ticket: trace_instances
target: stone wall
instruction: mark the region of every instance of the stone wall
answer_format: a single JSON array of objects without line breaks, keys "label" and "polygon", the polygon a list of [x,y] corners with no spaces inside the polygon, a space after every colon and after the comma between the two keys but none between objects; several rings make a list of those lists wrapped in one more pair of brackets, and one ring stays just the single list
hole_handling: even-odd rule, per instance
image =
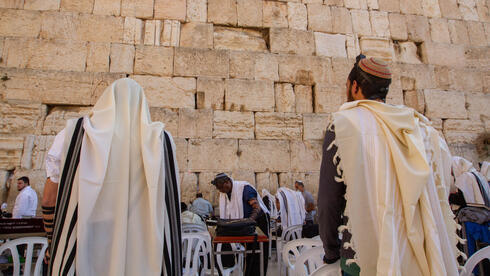
[{"label": "stone wall", "polygon": [[446,138],[454,153],[476,162],[488,158],[488,137],[490,109],[490,25],[489,2],[484,0],[308,0],[299,1],[220,0],[0,0],[0,195],[12,208],[17,192],[14,184],[7,190],[7,180],[27,175],[33,180],[32,186],[41,194],[45,180],[44,159],[56,133],[62,129],[66,119],[86,114],[102,92],[113,80],[127,76],[136,80],[144,87],[154,119],[164,122],[176,141],[183,201],[189,202],[198,189],[216,204],[216,192],[208,183],[217,172],[227,172],[237,179],[249,181],[259,189],[266,188],[274,193],[278,186],[291,186],[295,178],[304,180],[308,189],[317,194],[322,137],[333,112],[345,101],[345,81],[356,54],[362,53],[391,60],[394,77],[388,99],[388,103],[408,105],[427,115]]}]

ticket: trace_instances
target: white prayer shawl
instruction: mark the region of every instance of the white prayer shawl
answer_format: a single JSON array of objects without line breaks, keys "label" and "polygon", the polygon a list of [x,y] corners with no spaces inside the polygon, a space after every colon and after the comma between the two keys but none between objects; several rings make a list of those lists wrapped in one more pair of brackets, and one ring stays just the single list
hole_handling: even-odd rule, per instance
[{"label": "white prayer shawl", "polygon": [[349,219],[347,227],[352,235],[350,246],[356,251],[355,262],[360,266],[361,275],[457,275],[457,243],[456,226],[448,201],[450,185],[449,150],[425,117],[406,107],[388,105],[374,101],[363,100],[344,104],[334,116],[335,133],[343,174],[343,180],[346,185],[346,205],[345,214]]},{"label": "white prayer shawl", "polygon": [[[455,186],[462,191],[463,195],[465,199],[466,203],[473,203],[486,205],[482,193],[486,193],[487,197],[490,198],[490,189],[486,178],[478,172],[476,170],[471,162],[461,157],[454,156],[452,160],[452,166],[453,172],[455,179]],[[483,191],[481,191],[477,179],[474,177],[478,177],[482,185]]]},{"label": "white prayer shawl", "polygon": [[305,200],[300,192],[294,191],[288,188],[283,187],[278,189],[276,196],[279,200],[280,206],[279,214],[281,217],[281,225],[282,229],[286,229],[289,227],[296,225],[303,225],[306,215],[305,204]]},{"label": "white prayer shawl", "polygon": [[486,181],[490,181],[490,162],[484,161],[482,164],[480,173],[488,180]]},{"label": "white prayer shawl", "polygon": [[[220,211],[220,218],[225,219],[239,219],[244,218],[243,199],[243,191],[245,186],[247,185],[251,187],[255,190],[255,188],[246,181],[236,181],[232,180],[233,186],[231,194],[231,198],[229,199],[226,193],[220,193],[219,205]],[[267,208],[260,197],[260,196],[257,192],[257,199],[261,208],[264,212],[270,214]]]},{"label": "white prayer shawl", "polygon": [[263,189],[262,191],[262,195],[263,197],[267,197],[269,199],[270,211],[271,218],[277,218],[278,214],[278,212],[275,199],[276,200],[275,196],[270,193],[267,189]]},{"label": "white prayer shawl", "polygon": [[[165,203],[165,166],[163,145],[164,127],[163,123],[151,121],[148,105],[141,87],[132,79],[122,79],[115,82],[105,90],[89,115],[84,117],[83,122],[84,133],[78,169],[74,181],[74,187],[78,187],[78,191],[73,191],[71,197],[78,197],[78,221],[76,227],[76,275],[161,275],[163,267],[164,237],[168,242],[169,237],[163,235],[170,232]],[[70,120],[67,124],[64,152],[68,149],[76,120]],[[62,263],[53,263],[54,272]],[[175,145],[171,139],[172,149],[175,154]],[[174,167],[178,173],[177,163]]]}]

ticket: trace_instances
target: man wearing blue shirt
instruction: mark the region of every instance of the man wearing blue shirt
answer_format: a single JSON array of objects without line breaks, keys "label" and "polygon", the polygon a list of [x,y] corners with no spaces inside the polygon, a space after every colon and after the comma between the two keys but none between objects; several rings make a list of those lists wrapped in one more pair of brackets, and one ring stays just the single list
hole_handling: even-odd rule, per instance
[{"label": "man wearing blue shirt", "polygon": [[190,210],[199,215],[202,217],[207,217],[213,214],[213,207],[210,202],[205,199],[202,196],[202,192],[201,194],[200,192],[196,194],[196,198],[192,203]]}]

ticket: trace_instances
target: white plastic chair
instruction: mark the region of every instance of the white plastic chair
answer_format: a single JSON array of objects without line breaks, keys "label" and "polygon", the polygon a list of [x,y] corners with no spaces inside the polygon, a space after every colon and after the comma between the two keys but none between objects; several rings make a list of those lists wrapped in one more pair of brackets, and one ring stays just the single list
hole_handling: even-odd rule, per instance
[{"label": "white plastic chair", "polygon": [[486,246],[486,247],[479,250],[472,255],[466,262],[460,273],[460,276],[468,276],[472,275],[472,271],[474,270],[475,266],[483,260],[486,259],[490,259],[490,246]]},{"label": "white plastic chair", "polygon": [[208,260],[211,250],[211,241],[210,236],[203,233],[182,233],[183,263],[183,276],[192,276],[199,275],[199,268],[203,268],[202,269],[200,274],[203,275],[208,266]]},{"label": "white plastic chair", "polygon": [[206,226],[201,224],[187,223],[183,223],[182,226],[182,232],[185,233],[190,233],[203,232],[207,232],[208,230]]},{"label": "white plastic chair", "polygon": [[284,247],[282,251],[282,258],[284,263],[287,267],[288,275],[293,275],[294,269],[294,265],[296,260],[302,253],[309,249],[313,247],[322,246],[322,242],[318,240],[308,239],[297,239],[287,243]]},{"label": "white plastic chair", "polygon": [[324,264],[323,259],[324,255],[325,255],[323,247],[314,247],[312,248],[301,253],[301,254],[296,260],[294,268],[294,275],[299,276],[305,276],[310,275],[321,266]]},{"label": "white plastic chair", "polygon": [[281,275],[282,269],[282,260],[281,256],[280,256],[285,243],[296,239],[300,239],[302,234],[302,224],[298,224],[300,225],[294,225],[287,228],[282,232],[281,239],[279,243],[278,244],[276,240],[276,247],[278,247],[277,252],[277,256],[279,267],[279,271]]},{"label": "white plastic chair", "polygon": [[[238,254],[234,254],[235,258],[235,264],[233,267],[225,268],[223,266],[221,257],[224,255],[218,254],[216,258],[219,269],[221,272],[223,276],[230,276],[233,271],[237,270],[240,276],[241,275],[243,274],[243,270],[244,256],[242,253],[236,253]],[[245,250],[245,248],[240,244],[234,243],[230,243],[232,251]],[[222,247],[222,243],[218,243],[216,249],[217,252],[221,252]]]},{"label": "white plastic chair", "polygon": [[24,264],[23,275],[31,275],[31,270],[34,252],[34,246],[38,244],[42,245],[41,251],[39,252],[34,271],[34,276],[40,276],[42,268],[42,263],[48,244],[47,239],[43,237],[26,237],[12,240],[7,242],[0,247],[0,254],[7,250],[10,250],[13,260],[13,266],[14,270],[13,275],[18,276],[20,275],[20,262],[19,253],[17,249],[17,245],[27,245],[26,250],[25,262]]},{"label": "white plastic chair", "polygon": [[310,275],[312,276],[328,276],[341,275],[341,271],[340,266],[338,263],[333,263],[335,264],[325,264],[322,266],[321,266]]}]

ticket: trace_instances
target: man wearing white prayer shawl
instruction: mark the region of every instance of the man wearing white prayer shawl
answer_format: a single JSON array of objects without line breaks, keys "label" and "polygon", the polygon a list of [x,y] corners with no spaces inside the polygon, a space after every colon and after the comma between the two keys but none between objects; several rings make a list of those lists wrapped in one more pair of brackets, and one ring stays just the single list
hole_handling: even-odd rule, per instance
[{"label": "man wearing white prayer shawl", "polygon": [[[447,275],[458,276],[457,256],[463,255],[457,248],[458,238],[456,232],[458,226],[450,209],[448,198],[451,180],[450,165],[450,154],[447,146],[427,118],[408,107],[384,104],[391,79],[391,72],[386,62],[376,58],[366,58],[360,54],[346,81],[348,102],[341,106],[339,111],[333,114],[333,122],[327,129],[324,140],[318,197],[318,216],[321,236],[324,246],[326,263],[339,262],[344,275],[401,275],[412,276]],[[339,241],[339,231],[343,237]]]},{"label": "man wearing white prayer shawl", "polygon": [[470,203],[475,204],[481,204],[490,207],[490,190],[487,179],[479,172],[476,170],[471,162],[461,157],[455,156],[452,159],[452,170],[455,180],[454,185],[462,192],[464,199],[463,205]]},{"label": "man wearing white prayer shawl", "polygon": [[49,259],[48,275],[181,275],[180,195],[174,142],[162,123],[151,121],[148,105],[142,87],[131,79],[120,79],[111,84],[101,96],[88,116],[68,121],[65,129],[58,134],[47,156],[46,165],[48,178],[45,187],[43,201],[43,216],[50,243],[50,249],[46,259]]},{"label": "man wearing white prayer shawl", "polygon": [[[262,230],[264,234],[268,236],[269,232],[269,212],[256,190],[252,185],[245,181],[235,181],[225,173],[219,173],[211,183],[220,191],[219,201],[220,219],[235,219],[250,218],[256,221],[258,227]],[[251,276],[260,275],[260,254],[247,254],[246,261],[245,276]],[[268,257],[268,243],[264,243],[263,247],[264,249],[263,257],[264,263],[264,275],[267,275]],[[252,247],[257,245],[249,242],[247,249],[252,251]]]},{"label": "man wearing white prayer shawl", "polygon": [[292,226],[299,225],[303,225],[305,221],[306,216],[305,203],[305,199],[301,193],[285,187],[278,188],[276,195],[276,204],[278,205],[277,209],[279,210],[280,222],[281,227],[283,231]]}]

